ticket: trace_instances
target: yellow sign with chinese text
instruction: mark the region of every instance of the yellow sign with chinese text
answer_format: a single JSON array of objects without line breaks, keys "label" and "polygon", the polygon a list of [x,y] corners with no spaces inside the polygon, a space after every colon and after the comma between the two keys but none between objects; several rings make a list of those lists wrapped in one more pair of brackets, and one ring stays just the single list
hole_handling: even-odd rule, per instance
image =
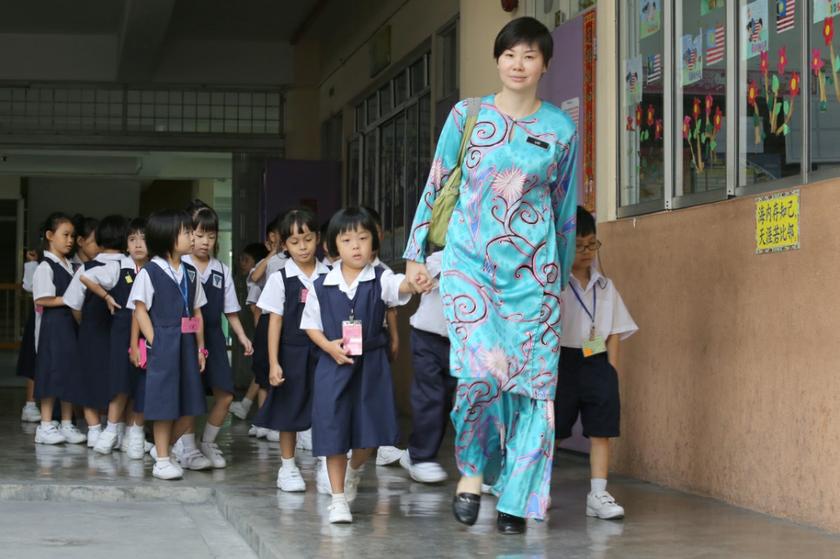
[{"label": "yellow sign with chinese text", "polygon": [[800,209],[800,190],[789,191],[756,198],[755,223],[756,254],[791,250],[800,248],[800,229],[799,225]]}]

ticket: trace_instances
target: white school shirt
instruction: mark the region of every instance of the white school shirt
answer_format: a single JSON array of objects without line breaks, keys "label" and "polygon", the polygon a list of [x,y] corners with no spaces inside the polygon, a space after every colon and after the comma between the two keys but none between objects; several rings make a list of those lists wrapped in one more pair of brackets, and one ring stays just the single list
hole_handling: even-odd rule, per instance
[{"label": "white school shirt", "polygon": [[[290,259],[283,252],[279,252],[268,259],[265,271],[259,283],[260,287],[264,287],[268,277],[285,266],[286,261]],[[256,265],[248,274],[247,280],[253,282],[252,275],[256,267]],[[257,263],[258,266],[267,259],[264,259]]]},{"label": "white school shirt", "polygon": [[[222,274],[224,285],[223,314],[238,313],[241,309],[236,293],[235,286],[230,270],[224,263],[215,258],[211,258],[203,273],[199,271],[201,283],[205,283],[214,271]],[[190,255],[184,255],[181,260],[187,263],[198,269],[198,267]]]},{"label": "white school shirt", "polygon": [[[444,337],[448,337],[447,325],[445,320],[438,282],[431,291],[422,295],[419,305],[415,313],[410,319],[411,326],[419,330],[435,334]],[[439,277],[441,269],[442,251],[436,251],[426,259],[426,268],[433,279]]]},{"label": "white school shirt", "polygon": [[[78,268],[65,293],[64,300],[65,304],[72,309],[80,311],[83,306],[87,288],[81,281],[81,277],[85,272],[84,265]],[[113,266],[118,266],[124,257],[122,253],[100,253],[93,260],[103,264],[102,266],[98,266],[92,269],[105,268]]]},{"label": "white school shirt", "polygon": [[628,311],[620,295],[611,280],[605,277],[593,266],[589,283],[584,289],[573,275],[570,275],[569,285],[561,294],[561,310],[562,324],[561,347],[582,348],[584,342],[590,339],[592,320],[580,303],[572,290],[575,289],[591,314],[593,307],[593,293],[596,297],[595,320],[596,334],[605,340],[612,335],[619,335],[621,340],[625,340],[636,332],[638,328]]},{"label": "white school shirt", "polygon": [[[54,297],[56,294],[53,270],[49,263],[45,261],[49,259],[61,265],[68,273],[73,274],[72,266],[68,260],[62,262],[61,259],[49,251],[45,251],[44,254],[44,261],[40,262],[35,270],[32,280],[33,298],[35,300],[46,297]],[[38,348],[41,318],[41,313],[37,312],[38,308],[36,304],[35,343],[36,353]]]},{"label": "white school shirt", "polygon": [[39,262],[33,261],[27,261],[24,265],[24,271],[22,281],[22,288],[29,293],[33,293],[33,280],[35,272],[39,265]]},{"label": "white school shirt", "polygon": [[[135,301],[143,302],[148,310],[152,307],[154,296],[154,287],[148,272],[145,268],[139,272],[134,280],[127,305],[128,309],[135,309]],[[152,258],[151,263],[158,266],[176,285],[180,289],[180,283],[182,280],[185,268],[183,264],[176,270],[170,266],[168,262],[160,257],[156,256]],[[198,309],[206,304],[207,300],[199,278],[196,278],[196,288],[194,302],[194,309]]]},{"label": "white school shirt", "polygon": [[[342,272],[340,263],[336,263],[334,267],[326,276],[324,280],[324,286],[337,286],[350,299],[354,298],[360,282],[375,280],[375,270],[372,264],[367,264],[351,285],[347,285]],[[407,304],[411,298],[411,294],[400,294],[399,287],[406,277],[402,274],[395,274],[391,271],[384,270],[380,279],[382,301],[388,307],[401,306]],[[303,311],[300,328],[305,330],[310,329],[323,331],[320,306],[315,290],[309,292]]]},{"label": "white school shirt", "polygon": [[324,256],[319,262],[328,268],[332,268],[333,264],[328,257]]},{"label": "white school shirt", "polygon": [[97,266],[83,272],[83,276],[102,287],[104,290],[109,291],[115,287],[119,281],[122,269],[132,269],[138,272],[138,268],[131,256],[122,255],[119,260],[111,260],[103,266]]},{"label": "white school shirt", "polygon": [[[270,276],[258,300],[257,305],[261,310],[263,314],[272,313],[283,316],[284,312],[285,296],[285,287],[282,274],[276,273]],[[316,265],[312,276],[306,276],[296,263],[292,259],[288,259],[284,267],[287,278],[298,277],[308,292],[314,291],[314,283],[320,275],[329,273],[330,269],[321,263],[316,261]]]}]

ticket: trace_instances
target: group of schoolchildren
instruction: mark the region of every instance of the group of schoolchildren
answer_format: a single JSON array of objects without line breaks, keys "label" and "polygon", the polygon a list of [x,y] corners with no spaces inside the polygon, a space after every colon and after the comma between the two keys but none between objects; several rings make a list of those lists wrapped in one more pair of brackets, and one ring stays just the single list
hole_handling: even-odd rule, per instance
[{"label": "group of schoolchildren", "polygon": [[[376,465],[401,464],[418,483],[442,483],[448,476],[437,460],[449,418],[455,381],[449,375],[449,342],[438,288],[423,294],[411,324],[413,430],[406,450],[398,450],[399,431],[390,364],[399,348],[395,309],[412,299],[411,284],[377,258],[382,231],[377,212],[368,208],[342,208],[321,228],[311,210],[297,209],[280,214],[267,228],[265,245],[247,246],[239,261],[247,273],[247,299],[255,324],[252,344],[239,317],[240,308],[231,271],[217,259],[219,222],[215,210],[197,200],[186,209],[155,212],[147,220],[108,216],[99,221],[53,213],[43,225],[44,254],[27,253],[23,286],[32,291],[35,311],[25,331],[17,372],[30,378],[22,420],[39,422],[34,441],[39,444],[85,443],[97,453],[125,452],[129,459],[142,460],[147,452],[154,458],[153,477],[169,480],[182,478],[184,471],[226,467],[226,459],[215,441],[228,413],[245,420],[255,399],[258,405],[249,434],[279,442],[281,457],[276,486],[283,491],[305,491],[306,484],[294,459],[297,447],[319,456],[315,483],[318,492],[331,495],[329,522],[352,522],[351,510],[366,461],[376,453]],[[603,276],[595,262],[599,244],[592,215],[579,207],[576,258],[569,285],[562,296],[563,335],[555,412],[557,439],[567,438],[580,414],[584,433],[592,442],[592,483],[585,508],[588,516],[617,519],[625,513],[606,490],[610,438],[619,436],[618,345],[637,329],[612,282]],[[223,314],[245,355],[252,355],[253,382],[243,400],[233,403],[234,385],[222,320]],[[440,276],[440,251],[427,257],[429,273]],[[196,416],[207,415],[202,435],[196,440]],[[74,413],[83,415],[88,433],[82,433],[74,422]],[[154,444],[146,442],[144,422],[151,422]],[[205,397],[213,395],[209,413]]]}]

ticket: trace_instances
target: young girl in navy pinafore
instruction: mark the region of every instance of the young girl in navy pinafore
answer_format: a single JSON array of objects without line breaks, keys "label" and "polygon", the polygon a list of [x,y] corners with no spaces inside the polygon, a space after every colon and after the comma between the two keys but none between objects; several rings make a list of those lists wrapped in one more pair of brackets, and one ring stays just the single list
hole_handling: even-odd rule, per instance
[{"label": "young girl in navy pinafore", "polygon": [[181,319],[192,315],[187,308],[192,309],[195,299],[197,270],[188,264],[182,263],[188,288],[187,306],[178,285],[172,278],[153,261],[144,266],[154,288],[154,301],[148,311],[154,332],[153,347],[148,350],[148,364],[146,372],[145,399],[143,411],[146,420],[174,420],[180,417],[201,415],[207,412],[201,376],[197,359],[198,349],[195,333],[181,333]]},{"label": "young girl in navy pinafore", "polygon": [[342,322],[353,316],[363,323],[363,356],[353,356],[353,365],[339,365],[327,354],[320,350],[314,378],[312,420],[313,456],[329,456],[346,453],[350,449],[372,448],[397,444],[399,433],[395,408],[390,367],[387,352],[390,339],[383,325],[387,308],[382,299],[381,280],[383,269],[375,268],[375,280],[359,282],[356,294],[352,300],[336,286],[324,286],[324,275],[315,282],[315,288],[320,307],[324,334],[329,341],[343,338]]},{"label": "young girl in navy pinafore", "polygon": [[285,292],[279,359],[285,381],[281,385],[270,388],[265,402],[256,415],[253,422],[255,426],[283,432],[300,432],[309,429],[312,423],[312,387],[319,350],[304,331],[299,328],[305,303],[301,301],[301,295],[305,287],[298,277],[287,278],[285,269],[281,269],[278,273],[282,274]]},{"label": "young girl in navy pinafore", "polygon": [[260,388],[265,390],[270,388],[269,378],[268,339],[268,333],[269,313],[262,313],[259,318],[255,329],[253,345],[254,351],[252,359],[252,369],[256,382]]},{"label": "young girl in navy pinafore", "polygon": [[[58,307],[43,307],[42,311],[35,367],[35,395],[36,399],[49,398],[58,398],[66,402],[72,402],[67,396],[69,375],[77,365],[77,324],[72,315],[70,308],[65,305]],[[61,265],[49,258],[44,259],[52,269],[56,296],[63,296],[72,279],[72,275]]]},{"label": "young girl in navy pinafore", "polygon": [[132,310],[127,307],[129,297],[136,275],[135,268],[121,267],[117,284],[108,292],[120,307],[112,316],[110,336],[109,373],[109,398],[114,399],[120,394],[128,394],[133,401],[133,411],[142,413],[144,406],[145,380],[140,369],[133,366],[127,352],[130,345],[131,331],[133,316]]},{"label": "young girl in navy pinafore", "polygon": [[[68,398],[72,403],[96,410],[107,409],[110,399],[108,367],[110,356],[110,334],[112,318],[106,302],[101,298],[87,289],[82,308],[82,317],[78,333],[78,345],[79,365],[69,390]],[[85,271],[105,264],[98,260],[91,260],[83,264]]]},{"label": "young girl in navy pinafore", "polygon": [[233,373],[227,355],[227,344],[222,327],[222,316],[224,312],[224,298],[225,288],[224,273],[214,269],[210,273],[206,282],[202,284],[208,302],[202,308],[202,313],[204,328],[204,341],[208,354],[203,376],[208,395],[212,393],[213,388],[234,394]]}]

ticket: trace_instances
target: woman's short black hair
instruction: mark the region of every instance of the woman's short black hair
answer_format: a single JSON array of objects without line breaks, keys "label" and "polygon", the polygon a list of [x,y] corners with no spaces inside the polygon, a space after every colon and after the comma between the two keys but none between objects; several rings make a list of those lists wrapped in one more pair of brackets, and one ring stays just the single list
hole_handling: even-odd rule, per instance
[{"label": "woman's short black hair", "polygon": [[311,232],[319,233],[319,228],[315,214],[307,208],[299,208],[290,210],[284,214],[278,225],[278,230],[281,242],[284,242],[296,232],[302,232],[304,225]]},{"label": "woman's short black hair", "polygon": [[137,233],[144,234],[146,229],[147,219],[143,217],[136,217],[129,222],[127,236],[130,236]]},{"label": "woman's short black hair", "polygon": [[217,213],[213,209],[208,206],[203,206],[191,213],[192,217],[192,228],[196,231],[200,229],[206,232],[211,232],[218,233],[219,227],[219,221]]},{"label": "woman's short black hair", "polygon": [[576,236],[581,237],[585,237],[591,235],[596,234],[596,222],[592,214],[582,206],[578,206],[576,217],[577,223]]},{"label": "woman's short black hair", "polygon": [[81,214],[75,214],[72,219],[72,223],[74,227],[74,231],[77,238],[87,239],[90,235],[94,233],[99,223],[98,219],[91,217],[86,217]]},{"label": "woman's short black hair", "polygon": [[506,50],[511,49],[520,44],[535,45],[542,55],[546,67],[553,55],[553,38],[545,25],[533,17],[521,17],[512,20],[502,28],[495,39],[493,55],[496,61]]},{"label": "woman's short black hair", "polygon": [[125,251],[127,243],[128,223],[126,219],[120,215],[110,215],[103,218],[99,223],[95,231],[95,237],[97,245],[106,250],[114,250]]},{"label": "woman's short black hair", "polygon": [[251,243],[244,247],[242,252],[252,257],[255,262],[259,262],[268,256],[268,251],[262,243]]},{"label": "woman's short black hair", "polygon": [[173,251],[181,230],[192,231],[192,220],[190,214],[183,210],[168,209],[151,214],[146,224],[145,235],[146,243],[150,257],[157,256],[166,259]]},{"label": "woman's short black hair", "polygon": [[369,213],[361,208],[352,207],[339,210],[330,220],[327,232],[327,247],[330,254],[335,256],[339,255],[337,240],[338,236],[349,231],[354,231],[359,228],[366,230],[371,233],[372,241],[372,248],[374,253],[378,252],[380,247],[379,238],[375,221]]}]

